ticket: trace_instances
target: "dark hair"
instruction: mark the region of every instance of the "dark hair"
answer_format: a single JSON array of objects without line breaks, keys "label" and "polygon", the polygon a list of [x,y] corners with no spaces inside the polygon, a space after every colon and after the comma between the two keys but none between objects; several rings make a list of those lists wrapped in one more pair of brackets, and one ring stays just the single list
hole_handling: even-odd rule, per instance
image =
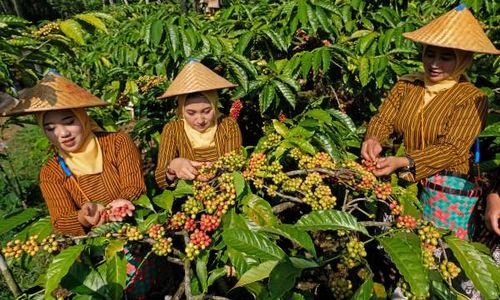
[{"label": "dark hair", "polygon": [[187,94],[185,100],[186,98],[186,103],[189,100],[196,98],[203,98],[207,100],[209,100],[203,93],[199,92],[195,92],[193,93]]}]

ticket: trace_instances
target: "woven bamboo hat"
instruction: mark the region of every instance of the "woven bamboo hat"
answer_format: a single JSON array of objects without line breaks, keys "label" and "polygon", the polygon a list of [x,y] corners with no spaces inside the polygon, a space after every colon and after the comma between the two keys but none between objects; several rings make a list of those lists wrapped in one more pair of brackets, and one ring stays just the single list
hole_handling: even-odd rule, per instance
[{"label": "woven bamboo hat", "polygon": [[159,99],[186,94],[204,91],[222,89],[224,88],[235,87],[236,85],[223,78],[199,62],[191,59],[184,67],[181,71],[175,78],[165,93],[158,97]]},{"label": "woven bamboo hat", "polygon": [[414,31],[403,33],[404,37],[413,41],[429,45],[441,47],[458,49],[471,52],[495,54],[500,54],[500,50],[496,49],[483,30],[479,22],[474,17],[464,4],[460,5],[438,18],[432,21],[426,25]]},{"label": "woven bamboo hat", "polygon": [[36,112],[75,108],[81,108],[99,106],[105,106],[109,104],[95,96],[71,81],[61,76],[53,74],[48,74],[34,86],[20,91],[19,94],[20,103],[11,110],[4,114],[5,116],[22,115],[28,114]]}]

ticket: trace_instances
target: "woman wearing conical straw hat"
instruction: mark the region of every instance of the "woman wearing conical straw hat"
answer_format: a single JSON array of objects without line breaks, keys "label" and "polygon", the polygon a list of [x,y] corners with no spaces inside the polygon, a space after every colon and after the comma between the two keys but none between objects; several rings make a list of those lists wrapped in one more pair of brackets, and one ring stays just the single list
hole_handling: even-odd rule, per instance
[{"label": "woman wearing conical straw hat", "polygon": [[[399,79],[369,124],[361,152],[364,159],[376,162],[374,174],[380,176],[399,171],[401,176],[412,181],[421,181],[424,187],[422,199],[424,210],[424,219],[433,222],[436,226],[451,229],[461,238],[469,238],[468,223],[479,193],[474,184],[464,179],[469,173],[469,150],[485,124],[487,109],[487,99],[484,93],[467,80],[465,72],[472,62],[473,53],[500,54],[483,31],[479,23],[464,5],[460,5],[419,29],[402,34],[408,39],[423,44],[422,60],[424,69],[423,73],[409,74]],[[400,157],[390,156],[381,158],[382,145],[393,132],[402,135],[407,156]]]},{"label": "woman wearing conical straw hat", "polygon": [[[47,204],[53,227],[59,233],[75,236],[83,235],[93,227],[109,221],[120,221],[127,216],[132,216],[135,208],[131,201],[146,193],[139,150],[127,134],[118,132],[105,132],[87,115],[85,108],[109,105],[108,104],[62,76],[49,73],[33,87],[20,91],[20,103],[5,115],[9,116],[34,114],[38,123],[49,140],[56,149],[57,154],[46,162],[40,172],[40,186],[44,200]],[[129,271],[127,294],[128,299],[136,299],[147,291],[134,277],[144,273],[147,268],[133,274]],[[133,269],[137,254],[127,251],[128,269]],[[145,265],[152,264],[147,261]]]},{"label": "woman wearing conical straw hat", "polygon": [[178,100],[177,113],[178,120],[166,124],[161,135],[158,163],[155,174],[157,184],[162,188],[167,188],[176,178],[194,180],[198,174],[197,169],[205,163],[213,161],[227,153],[240,148],[242,144],[241,134],[237,123],[232,117],[222,117],[218,110],[218,90],[236,86],[218,75],[199,62],[192,60],[185,65],[164,94],[158,98],[165,98],[177,96]]}]

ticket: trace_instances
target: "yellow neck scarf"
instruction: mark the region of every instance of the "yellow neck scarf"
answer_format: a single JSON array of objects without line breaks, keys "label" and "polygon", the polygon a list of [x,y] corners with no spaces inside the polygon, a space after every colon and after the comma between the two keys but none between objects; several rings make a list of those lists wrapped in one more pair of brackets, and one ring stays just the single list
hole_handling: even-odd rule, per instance
[{"label": "yellow neck scarf", "polygon": [[195,149],[213,147],[215,146],[215,136],[217,129],[217,120],[221,113],[218,110],[218,95],[216,90],[212,90],[210,91],[204,91],[199,93],[203,94],[207,98],[213,109],[215,114],[213,124],[203,132],[200,132],[194,128],[183,118],[184,112],[184,108],[186,101],[186,95],[180,95],[178,98],[178,112],[177,110],[178,117],[182,119],[184,123],[184,130],[190,142],[192,147]]},{"label": "yellow neck scarf", "polygon": [[[83,128],[83,142],[79,149],[72,152],[68,152],[58,149],[58,153],[62,156],[66,164],[74,175],[79,176],[85,175],[98,174],[103,171],[103,160],[102,151],[96,136],[95,137],[94,132],[98,132],[103,130],[96,124],[96,122],[89,117],[83,108],[71,109],[71,111],[80,122]],[[43,127],[44,116],[46,112],[36,114],[36,117],[39,124]]]}]

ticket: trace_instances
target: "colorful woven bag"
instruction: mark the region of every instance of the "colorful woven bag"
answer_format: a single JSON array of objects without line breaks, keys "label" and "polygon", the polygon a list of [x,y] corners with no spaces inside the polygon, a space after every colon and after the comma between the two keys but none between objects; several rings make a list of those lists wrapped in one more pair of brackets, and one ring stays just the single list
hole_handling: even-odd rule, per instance
[{"label": "colorful woven bag", "polygon": [[450,172],[444,171],[424,179],[422,182],[423,189],[421,195],[421,199],[424,210],[424,220],[431,221],[435,226],[448,229],[455,232],[458,237],[462,239],[468,239],[472,235],[471,216],[481,193],[481,188],[461,175]]}]

